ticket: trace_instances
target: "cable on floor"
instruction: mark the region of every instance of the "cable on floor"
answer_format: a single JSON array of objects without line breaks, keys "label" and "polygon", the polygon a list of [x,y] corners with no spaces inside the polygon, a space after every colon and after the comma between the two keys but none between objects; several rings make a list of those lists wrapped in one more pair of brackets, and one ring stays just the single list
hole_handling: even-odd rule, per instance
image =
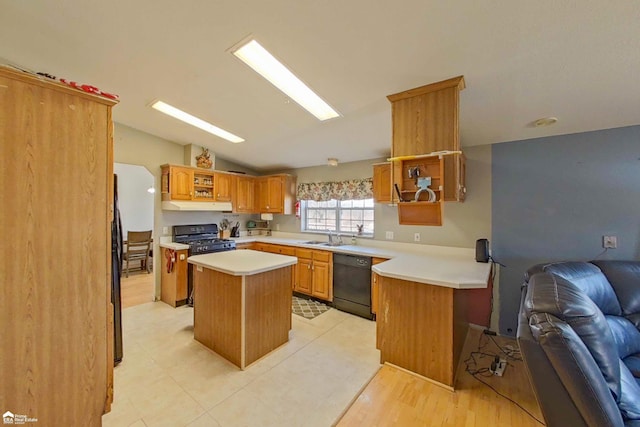
[{"label": "cable on floor", "polygon": [[[519,349],[514,349],[509,345],[503,347],[498,344],[492,336],[482,333],[479,338],[477,351],[471,352],[469,358],[464,360],[465,366],[465,372],[470,374],[475,379],[489,388],[497,394],[516,405],[535,421],[543,425],[544,423],[529,411],[516,401],[500,392],[490,384],[481,378],[484,377],[486,378],[494,376],[491,372],[489,368],[478,368],[478,361],[485,357],[490,357],[492,360],[499,356],[499,354],[483,351],[490,341],[499,348],[501,354],[505,355],[508,361],[523,361]],[[483,341],[483,335],[490,338]],[[513,365],[507,361],[507,364]]]}]

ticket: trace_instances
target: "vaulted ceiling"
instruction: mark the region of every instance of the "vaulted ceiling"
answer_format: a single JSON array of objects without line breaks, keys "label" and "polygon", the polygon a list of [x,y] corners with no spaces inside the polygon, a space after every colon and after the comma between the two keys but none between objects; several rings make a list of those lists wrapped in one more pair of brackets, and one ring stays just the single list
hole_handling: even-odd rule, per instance
[{"label": "vaulted ceiling", "polygon": [[[391,136],[390,106],[386,95],[464,74],[467,86],[461,95],[461,135],[462,147],[640,124],[640,2],[615,0],[469,1],[401,0],[396,2],[368,0],[287,1],[283,0],[105,1],[62,0],[57,2],[4,0],[0,2],[0,58],[27,68],[89,84],[119,95],[122,102],[113,110],[117,122],[181,144],[195,143],[209,148],[219,156],[263,171],[325,164],[329,156],[346,162],[389,155]],[[321,123],[229,53],[228,49],[251,34],[343,115]],[[149,104],[158,98],[244,138],[246,142],[233,144],[182,123],[149,108]],[[534,128],[530,122],[545,116],[557,116],[557,125]]]}]

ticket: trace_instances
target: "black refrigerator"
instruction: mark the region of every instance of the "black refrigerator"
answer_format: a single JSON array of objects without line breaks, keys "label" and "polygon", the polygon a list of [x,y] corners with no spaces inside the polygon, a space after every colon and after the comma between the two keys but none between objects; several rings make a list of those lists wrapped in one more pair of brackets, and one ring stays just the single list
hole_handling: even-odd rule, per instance
[{"label": "black refrigerator", "polygon": [[123,237],[121,220],[118,205],[118,184],[117,175],[114,174],[114,189],[113,212],[113,219],[111,227],[112,257],[111,292],[111,298],[114,309],[114,364],[116,365],[121,362],[123,355],[122,330],[121,317],[121,283],[123,248]]}]

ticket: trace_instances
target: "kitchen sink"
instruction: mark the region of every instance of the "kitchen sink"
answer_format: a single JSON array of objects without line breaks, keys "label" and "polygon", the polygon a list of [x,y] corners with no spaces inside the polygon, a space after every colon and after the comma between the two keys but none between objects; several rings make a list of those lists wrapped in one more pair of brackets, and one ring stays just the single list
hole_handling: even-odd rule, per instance
[{"label": "kitchen sink", "polygon": [[323,245],[326,246],[341,246],[346,244],[342,242],[331,242],[333,243],[328,242],[324,242]]},{"label": "kitchen sink", "polygon": [[327,243],[322,241],[318,241],[312,240],[314,241],[307,241],[302,243],[304,244],[315,245],[323,244]]}]

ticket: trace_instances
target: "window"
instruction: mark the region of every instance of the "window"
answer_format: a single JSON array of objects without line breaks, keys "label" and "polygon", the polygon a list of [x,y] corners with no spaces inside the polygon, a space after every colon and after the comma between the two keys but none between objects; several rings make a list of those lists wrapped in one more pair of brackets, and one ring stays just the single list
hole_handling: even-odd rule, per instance
[{"label": "window", "polygon": [[350,235],[358,234],[358,225],[363,225],[362,235],[372,236],[374,231],[374,204],[373,197],[369,199],[336,201],[338,200],[321,201],[305,200],[301,201],[302,227],[303,231],[318,231],[325,232],[329,230],[339,233]]}]

